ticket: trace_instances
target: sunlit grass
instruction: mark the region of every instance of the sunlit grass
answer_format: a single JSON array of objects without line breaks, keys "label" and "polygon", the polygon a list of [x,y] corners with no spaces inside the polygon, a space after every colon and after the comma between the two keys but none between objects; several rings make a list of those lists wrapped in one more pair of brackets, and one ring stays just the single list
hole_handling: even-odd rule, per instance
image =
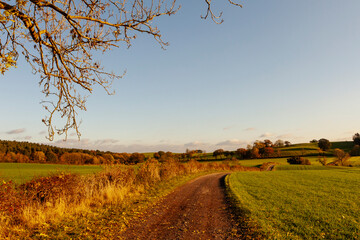
[{"label": "sunlit grass", "polygon": [[84,166],[74,165],[49,164],[22,163],[0,163],[0,178],[7,180],[11,180],[19,184],[23,183],[30,180],[35,177],[42,176],[46,176],[52,173],[63,172],[74,173],[83,175],[84,174],[96,173],[104,169],[102,166],[96,165],[88,165]]},{"label": "sunlit grass", "polygon": [[297,171],[250,172],[235,173],[230,176],[230,187],[240,201],[239,207],[249,210],[249,216],[259,224],[263,231],[267,233],[271,239],[360,239],[360,169],[356,168],[346,168],[341,169],[333,169],[326,171],[317,170]]}]

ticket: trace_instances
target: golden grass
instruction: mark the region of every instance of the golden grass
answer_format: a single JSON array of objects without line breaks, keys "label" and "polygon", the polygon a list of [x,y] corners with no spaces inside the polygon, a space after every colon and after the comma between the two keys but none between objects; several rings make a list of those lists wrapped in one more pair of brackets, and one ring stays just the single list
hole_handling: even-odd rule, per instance
[{"label": "golden grass", "polygon": [[[146,193],[147,189],[161,182],[167,181],[172,178],[196,173],[204,171],[215,170],[227,171],[236,170],[259,170],[254,168],[249,168],[238,165],[231,166],[227,163],[223,164],[217,163],[203,164],[193,161],[183,164],[170,160],[164,163],[160,163],[155,160],[149,160],[142,164],[138,169],[123,167],[116,167],[107,169],[97,174],[80,176],[71,174],[63,174],[39,178],[25,184],[16,187],[16,191],[11,192],[14,195],[4,196],[6,201],[13,199],[18,203],[15,210],[2,202],[0,202],[0,239],[31,238],[34,231],[44,233],[51,225],[53,226],[65,219],[88,216],[94,217],[96,210],[111,205],[127,207],[131,202],[142,194]],[[6,186],[0,184],[0,192],[2,186]]]}]

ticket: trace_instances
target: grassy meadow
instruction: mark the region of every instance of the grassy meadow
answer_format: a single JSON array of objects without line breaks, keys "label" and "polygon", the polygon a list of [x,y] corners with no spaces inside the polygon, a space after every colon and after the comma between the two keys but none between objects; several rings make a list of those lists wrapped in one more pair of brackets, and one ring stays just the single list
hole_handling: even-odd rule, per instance
[{"label": "grassy meadow", "polygon": [[73,173],[82,175],[86,174],[95,173],[105,169],[101,166],[97,165],[83,165],[85,166],[77,165],[71,165],[49,164],[23,163],[0,163],[0,178],[8,181],[11,180],[18,184],[24,183],[36,177],[42,176],[46,176],[53,173],[58,173],[62,172],[69,173]]},{"label": "grassy meadow", "polygon": [[[304,166],[304,170],[301,166],[283,166],[289,168],[282,171],[260,172],[248,172],[234,173],[229,176],[227,180],[228,186],[235,197],[239,208],[246,212],[252,221],[256,223],[269,239],[360,239],[360,168],[333,168],[317,166]],[[288,170],[292,168],[297,170]]]}]

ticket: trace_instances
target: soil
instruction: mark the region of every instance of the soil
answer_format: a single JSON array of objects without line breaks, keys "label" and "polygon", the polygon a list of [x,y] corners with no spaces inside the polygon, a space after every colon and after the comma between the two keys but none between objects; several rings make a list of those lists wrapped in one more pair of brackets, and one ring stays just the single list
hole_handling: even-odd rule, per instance
[{"label": "soil", "polygon": [[128,227],[124,232],[120,233],[119,239],[148,239],[155,240],[165,239],[169,240],[174,239],[246,239],[252,239],[248,235],[244,236],[241,224],[236,218],[228,204],[226,198],[224,180],[226,173],[216,173],[197,178],[178,188],[173,192],[165,197],[156,204],[137,216],[137,217],[128,223]]}]

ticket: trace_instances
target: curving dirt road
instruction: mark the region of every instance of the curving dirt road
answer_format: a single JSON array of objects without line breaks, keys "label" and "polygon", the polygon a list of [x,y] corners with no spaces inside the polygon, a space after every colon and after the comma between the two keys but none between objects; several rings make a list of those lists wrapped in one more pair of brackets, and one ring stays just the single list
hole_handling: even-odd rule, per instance
[{"label": "curving dirt road", "polygon": [[235,239],[248,238],[241,233],[240,227],[228,206],[225,195],[224,180],[226,173],[215,173],[198,178],[176,189],[175,191],[164,198],[158,203],[129,223],[128,229],[121,233],[120,239],[148,239],[155,240],[165,239],[169,240],[174,239]]}]

